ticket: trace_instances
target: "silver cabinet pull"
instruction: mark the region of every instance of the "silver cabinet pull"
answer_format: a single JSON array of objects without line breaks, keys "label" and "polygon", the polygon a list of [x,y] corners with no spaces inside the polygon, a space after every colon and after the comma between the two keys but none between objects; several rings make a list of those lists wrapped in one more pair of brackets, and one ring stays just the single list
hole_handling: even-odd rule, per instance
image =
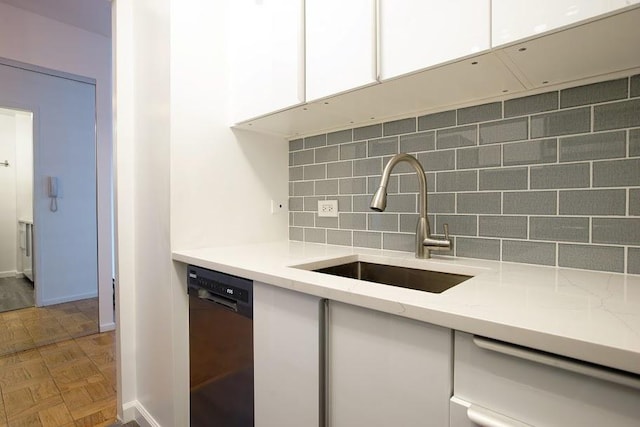
[{"label": "silver cabinet pull", "polygon": [[475,345],[483,349],[507,355],[540,364],[553,367],[567,371],[588,376],[640,390],[640,378],[631,374],[628,375],[604,368],[595,367],[587,362],[582,363],[560,356],[550,355],[540,351],[532,350],[486,338],[474,336],[473,341]]},{"label": "silver cabinet pull", "polygon": [[484,427],[531,427],[531,425],[523,423],[519,421],[476,405],[471,404],[467,409],[467,416],[469,420],[478,425]]}]

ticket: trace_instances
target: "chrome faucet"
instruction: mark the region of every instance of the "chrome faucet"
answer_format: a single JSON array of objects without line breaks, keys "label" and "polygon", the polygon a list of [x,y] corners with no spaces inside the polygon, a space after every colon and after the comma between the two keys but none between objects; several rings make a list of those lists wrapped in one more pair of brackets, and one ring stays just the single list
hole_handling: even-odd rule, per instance
[{"label": "chrome faucet", "polygon": [[391,158],[384,169],[380,185],[373,197],[370,204],[370,208],[375,211],[382,212],[386,209],[387,192],[386,188],[393,168],[399,163],[404,161],[410,164],[415,170],[419,183],[419,219],[417,225],[416,235],[415,254],[416,258],[430,258],[430,251],[446,251],[451,249],[451,242],[448,231],[448,225],[444,224],[445,239],[438,239],[431,236],[429,221],[427,215],[427,194],[426,175],[421,165],[415,157],[405,153],[400,153]]}]

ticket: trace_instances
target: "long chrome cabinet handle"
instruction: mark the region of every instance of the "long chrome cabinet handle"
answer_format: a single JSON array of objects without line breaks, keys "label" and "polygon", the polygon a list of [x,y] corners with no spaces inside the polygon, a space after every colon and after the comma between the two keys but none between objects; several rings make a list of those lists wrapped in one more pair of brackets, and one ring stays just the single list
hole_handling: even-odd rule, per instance
[{"label": "long chrome cabinet handle", "polygon": [[328,400],[329,387],[328,368],[327,364],[329,351],[329,299],[321,299],[319,305],[319,323],[320,327],[319,334],[319,417],[319,427],[328,427],[329,423],[329,417],[328,413],[329,409]]},{"label": "long chrome cabinet handle", "polygon": [[490,339],[474,336],[473,341],[475,345],[486,350],[492,351],[541,364],[611,382],[640,390],[640,377],[630,374],[628,375],[604,368],[595,367],[586,363],[582,363],[560,356],[555,356],[503,343]]},{"label": "long chrome cabinet handle", "polygon": [[476,405],[471,404],[467,409],[467,416],[470,421],[483,427],[531,427],[531,425],[523,423],[519,421]]}]

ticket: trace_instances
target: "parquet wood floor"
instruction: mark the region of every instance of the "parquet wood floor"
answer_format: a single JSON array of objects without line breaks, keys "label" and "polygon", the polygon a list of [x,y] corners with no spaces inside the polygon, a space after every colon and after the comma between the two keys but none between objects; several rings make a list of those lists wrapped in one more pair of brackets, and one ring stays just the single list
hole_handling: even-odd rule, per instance
[{"label": "parquet wood floor", "polygon": [[43,307],[33,307],[0,313],[0,356],[35,348],[53,343],[98,333],[98,298],[94,298]]},{"label": "parquet wood floor", "polygon": [[39,427],[89,427],[110,426],[116,422],[115,341],[114,331],[71,339],[0,357],[0,390],[1,398],[0,413],[0,427],[28,426]]}]

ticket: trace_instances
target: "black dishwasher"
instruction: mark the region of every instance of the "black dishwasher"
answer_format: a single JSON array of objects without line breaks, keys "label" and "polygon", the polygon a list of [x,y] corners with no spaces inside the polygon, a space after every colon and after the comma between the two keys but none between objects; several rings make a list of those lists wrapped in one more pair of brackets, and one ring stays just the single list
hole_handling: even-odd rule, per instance
[{"label": "black dishwasher", "polygon": [[253,282],[250,280],[194,266],[188,266],[190,369],[190,427],[252,427],[254,423],[253,378]]}]

